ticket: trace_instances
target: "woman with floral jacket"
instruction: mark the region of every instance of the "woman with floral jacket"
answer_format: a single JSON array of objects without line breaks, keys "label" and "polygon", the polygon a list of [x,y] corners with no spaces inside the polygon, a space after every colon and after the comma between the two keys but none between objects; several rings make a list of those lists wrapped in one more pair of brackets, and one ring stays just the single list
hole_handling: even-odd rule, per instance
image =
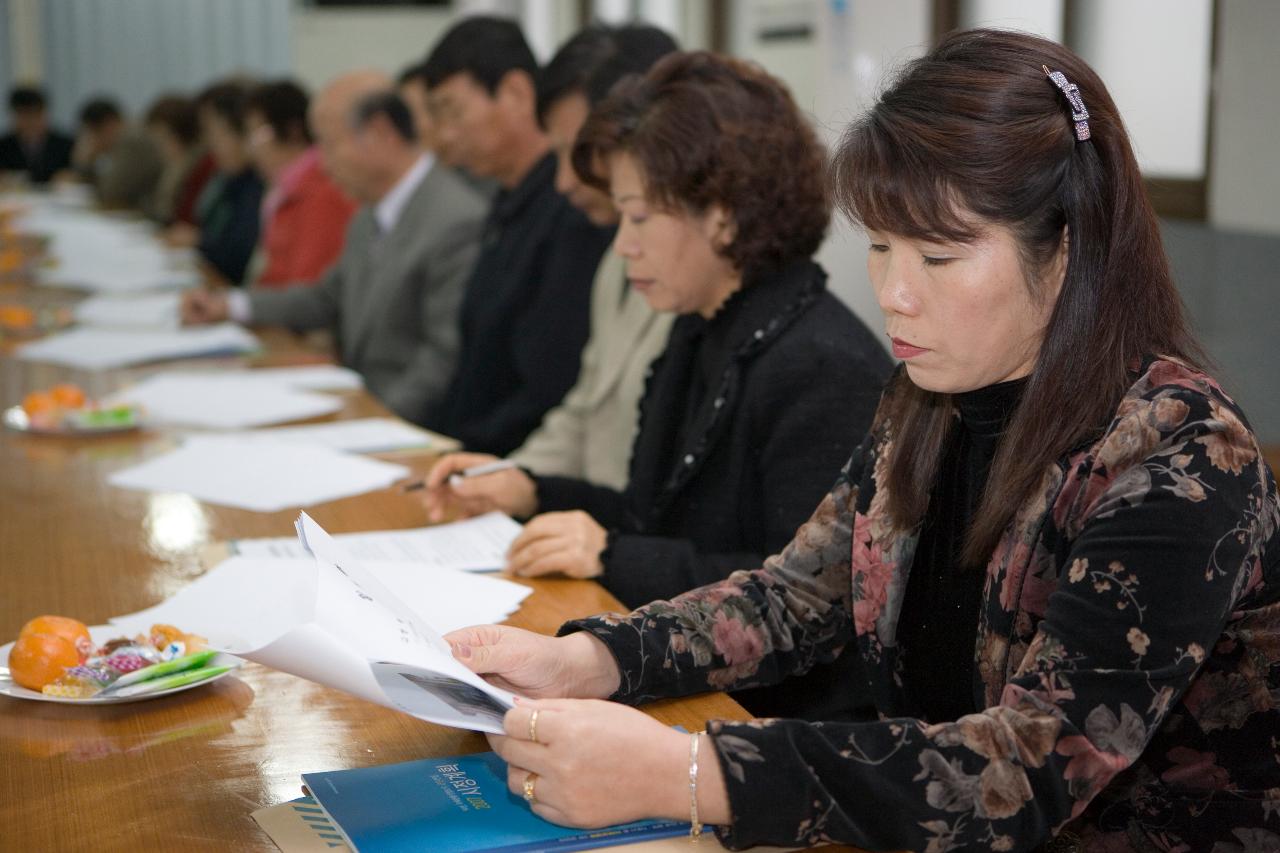
[{"label": "woman with floral jacket", "polygon": [[[726,844],[847,842],[878,850],[1280,851],[1280,495],[1241,410],[1198,363],[1128,139],[1113,102],[1093,70],[1064,47],[1026,34],[978,30],[953,34],[906,70],[847,136],[836,158],[837,194],[871,239],[869,270],[902,368],[884,395],[872,429],[809,522],[764,567],[632,612],[570,623],[556,639],[489,625],[450,634],[456,657],[478,672],[531,698],[512,710],[493,746],[510,763],[509,784],[549,820],[589,827],[647,816],[690,816],[713,823]],[[711,721],[707,733],[680,734],[620,703],[782,681],[844,653],[860,663],[858,678],[829,686],[875,703],[880,719],[871,722]]]}]

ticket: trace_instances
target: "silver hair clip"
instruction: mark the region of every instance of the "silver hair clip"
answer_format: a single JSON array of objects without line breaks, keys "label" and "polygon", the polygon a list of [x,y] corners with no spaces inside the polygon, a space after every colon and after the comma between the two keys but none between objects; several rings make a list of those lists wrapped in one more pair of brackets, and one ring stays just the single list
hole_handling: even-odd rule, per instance
[{"label": "silver hair clip", "polygon": [[1091,135],[1090,127],[1088,122],[1089,114],[1076,85],[1070,82],[1061,71],[1052,71],[1046,66],[1042,65],[1044,72],[1057,88],[1063,93],[1072,109],[1072,120],[1077,141],[1084,141],[1090,139]]}]

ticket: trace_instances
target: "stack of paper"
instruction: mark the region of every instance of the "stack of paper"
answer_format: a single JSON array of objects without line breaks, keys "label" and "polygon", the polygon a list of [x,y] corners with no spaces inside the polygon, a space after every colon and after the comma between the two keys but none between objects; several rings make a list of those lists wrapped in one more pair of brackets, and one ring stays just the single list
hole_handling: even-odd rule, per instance
[{"label": "stack of paper", "polygon": [[260,345],[256,337],[234,323],[201,328],[162,330],[123,330],[85,327],[53,335],[21,347],[18,351],[19,359],[90,369],[110,369],[163,360],[242,353],[257,350]]},{"label": "stack of paper", "polygon": [[110,218],[97,213],[46,202],[35,206],[18,218],[17,227],[23,232],[40,234],[49,237],[49,251],[57,265],[40,273],[44,282],[104,292],[133,292],[159,288],[190,287],[199,284],[200,278],[192,263],[189,252],[176,252],[167,248],[157,239],[151,226],[142,222]]},{"label": "stack of paper", "polygon": [[361,453],[373,453],[412,448],[434,448],[441,451],[457,449],[458,442],[393,418],[365,418],[294,427],[280,427],[243,433],[245,440],[271,440],[315,444],[338,450]]},{"label": "stack of paper", "polygon": [[501,734],[503,713],[513,706],[515,696],[490,685],[455,660],[441,632],[478,616],[496,616],[500,608],[514,607],[528,591],[509,589],[517,585],[497,579],[403,565],[391,569],[357,560],[304,513],[298,521],[299,536],[311,560],[228,560],[160,606],[113,621],[127,631],[142,630],[154,622],[166,622],[206,637],[211,646],[433,722]]},{"label": "stack of paper", "polygon": [[[507,551],[522,530],[521,525],[502,513],[493,512],[459,522],[415,529],[339,534],[334,537],[354,558],[367,561],[405,561],[435,568],[476,572],[501,570],[506,564]],[[237,555],[256,558],[270,557],[295,558],[306,556],[307,551],[296,537],[238,539],[232,543]]]},{"label": "stack of paper", "polygon": [[320,364],[289,367],[259,368],[243,371],[235,375],[259,382],[269,382],[301,390],[332,391],[353,391],[363,389],[363,379],[358,373],[348,368],[329,364]]},{"label": "stack of paper", "polygon": [[75,308],[75,319],[82,325],[133,328],[157,327],[162,328],[176,328],[181,324],[179,316],[181,297],[177,292],[142,296],[97,296],[79,303]]},{"label": "stack of paper", "polygon": [[387,487],[410,474],[406,467],[315,446],[263,441],[246,442],[235,437],[192,436],[182,446],[133,467],[113,473],[107,481],[118,487],[157,492],[182,492],[211,503],[265,512],[317,504]]},{"label": "stack of paper", "polygon": [[244,429],[332,414],[344,406],[339,397],[296,390],[276,380],[262,381],[254,377],[257,371],[215,372],[173,372],[157,374],[111,396],[108,401],[113,404],[128,403],[141,406],[148,421],[212,429]]}]

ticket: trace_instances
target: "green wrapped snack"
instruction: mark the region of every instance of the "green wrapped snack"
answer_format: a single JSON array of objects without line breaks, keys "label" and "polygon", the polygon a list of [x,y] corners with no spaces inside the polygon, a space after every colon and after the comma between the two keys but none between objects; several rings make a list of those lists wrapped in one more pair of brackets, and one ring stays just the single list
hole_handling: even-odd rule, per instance
[{"label": "green wrapped snack", "polygon": [[232,666],[215,666],[179,672],[175,674],[147,680],[119,689],[113,689],[109,695],[122,698],[148,693],[166,690],[213,678],[231,670]]},{"label": "green wrapped snack", "polygon": [[66,418],[72,428],[79,430],[92,430],[121,429],[134,426],[138,423],[138,411],[135,407],[127,405],[101,409],[91,409],[69,413]]},{"label": "green wrapped snack", "polygon": [[99,695],[114,695],[122,688],[142,682],[146,682],[176,673],[197,669],[206,665],[217,655],[216,651],[206,650],[141,668],[120,677]]}]

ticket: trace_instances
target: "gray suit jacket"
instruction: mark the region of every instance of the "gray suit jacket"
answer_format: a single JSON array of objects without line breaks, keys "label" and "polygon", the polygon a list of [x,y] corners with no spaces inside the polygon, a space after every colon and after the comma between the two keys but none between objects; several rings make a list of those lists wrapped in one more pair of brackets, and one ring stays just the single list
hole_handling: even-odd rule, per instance
[{"label": "gray suit jacket", "polygon": [[283,325],[297,329],[334,328],[342,363],[361,373],[369,389],[401,417],[417,418],[443,393],[452,376],[459,346],[458,310],[478,252],[486,207],[484,201],[448,168],[436,163],[414,191],[391,232],[380,236],[372,208],[365,206],[352,219],[339,260],[315,285],[277,290],[256,289],[250,293],[251,319],[254,324]]}]

